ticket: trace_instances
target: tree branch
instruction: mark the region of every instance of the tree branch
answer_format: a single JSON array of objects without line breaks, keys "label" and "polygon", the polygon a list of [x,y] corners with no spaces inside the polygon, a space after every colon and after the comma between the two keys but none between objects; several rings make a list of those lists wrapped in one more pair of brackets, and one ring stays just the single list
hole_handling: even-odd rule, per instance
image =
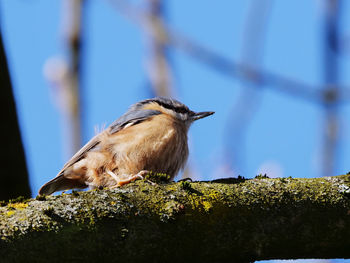
[{"label": "tree branch", "polygon": [[186,182],[152,185],[145,181],[139,181],[115,190],[97,190],[33,199],[20,203],[11,202],[0,208],[0,255],[3,262],[48,262],[61,262],[65,260],[77,262],[143,262],[149,260],[156,262],[185,262],[189,258],[194,262],[246,262],[265,259],[322,258],[350,258],[350,175],[309,179],[295,179],[289,178],[269,179],[261,176],[252,180],[236,179],[225,179],[208,182]]}]

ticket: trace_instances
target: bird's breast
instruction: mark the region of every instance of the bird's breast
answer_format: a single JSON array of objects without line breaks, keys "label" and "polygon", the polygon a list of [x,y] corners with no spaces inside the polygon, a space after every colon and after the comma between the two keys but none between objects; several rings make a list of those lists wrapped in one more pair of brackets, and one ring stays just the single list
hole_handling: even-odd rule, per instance
[{"label": "bird's breast", "polygon": [[136,173],[142,170],[165,173],[169,175],[173,178],[184,165],[188,157],[187,134],[187,129],[179,124],[173,122],[165,118],[156,117],[160,120],[146,121],[136,125],[132,126],[120,131],[111,137],[110,147],[115,157],[114,161],[121,173]]}]

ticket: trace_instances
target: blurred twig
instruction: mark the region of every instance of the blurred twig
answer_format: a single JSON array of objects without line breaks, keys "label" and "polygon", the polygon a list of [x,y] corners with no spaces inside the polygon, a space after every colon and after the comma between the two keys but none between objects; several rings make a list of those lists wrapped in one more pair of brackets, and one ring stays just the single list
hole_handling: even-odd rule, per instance
[{"label": "blurred twig", "polygon": [[[258,87],[259,84],[254,82],[246,81],[246,79],[242,79],[240,93],[229,115],[229,119],[227,125],[225,139],[225,144],[226,148],[225,153],[225,161],[229,167],[232,166],[241,174],[240,167],[244,167],[245,159],[245,136],[247,133],[246,129],[257,111],[260,104],[261,92],[263,90]],[[251,67],[257,68],[261,66],[263,56],[264,44],[269,15],[271,10],[272,2],[271,0],[263,0],[256,2],[252,2],[248,11],[247,17],[244,28],[242,47],[242,61]]]},{"label": "blurred twig", "polygon": [[339,30],[340,10],[341,0],[326,0],[325,3],[324,28],[324,59],[323,63],[324,67],[325,94],[329,94],[324,98],[325,116],[325,126],[322,167],[323,168],[322,175],[327,176],[334,175],[336,165],[335,163],[338,159],[339,143],[340,119],[339,121],[338,99],[340,90],[338,85],[339,79],[339,65],[338,61],[339,41]]},{"label": "blurred twig", "polygon": [[[197,43],[167,26],[162,33],[157,35],[162,36],[161,41],[176,49],[180,50],[215,70],[235,80],[242,80],[257,84],[257,88],[265,87],[294,97],[314,102],[322,105],[325,97],[328,97],[329,91],[322,89],[322,85],[311,85],[264,70],[255,68],[243,63],[238,63],[227,58]],[[149,30],[147,27],[147,14],[139,8],[132,5],[126,0],[109,0],[113,6],[128,18],[139,25],[145,30]],[[339,92],[336,98],[337,103],[341,103],[350,102],[350,87],[338,87]]]},{"label": "blurred twig", "polygon": [[[144,30],[148,37],[149,51],[147,65],[147,69],[154,95],[165,97],[171,97],[174,95],[173,78],[173,73],[168,52],[169,47],[166,40],[167,36],[166,30],[167,30],[164,16],[165,8],[165,2],[162,0],[147,0],[147,20],[145,26],[146,30]],[[192,170],[190,164],[187,164],[182,175],[183,178],[188,178],[192,177]]]},{"label": "blurred twig", "polygon": [[159,96],[168,97],[172,95],[172,76],[171,71],[170,64],[168,60],[167,51],[168,47],[166,42],[162,40],[164,38],[162,34],[165,32],[164,23],[164,2],[161,0],[147,0],[148,4],[147,21],[147,27],[146,34],[148,35],[149,49],[149,54],[147,64],[147,69],[153,90],[155,95]]},{"label": "blurred twig", "polygon": [[65,43],[65,47],[67,48],[67,59],[54,58],[50,58],[45,65],[45,73],[50,82],[55,89],[55,98],[64,117],[65,139],[65,154],[69,157],[80,149],[82,142],[81,107],[80,88],[81,71],[82,23],[82,16],[85,0],[64,0],[62,25]]},{"label": "blurred twig", "polygon": [[81,28],[82,22],[82,11],[85,0],[68,0],[67,2],[69,6],[70,18],[69,17],[70,22],[67,26],[67,42],[69,50],[70,66],[70,71],[68,83],[70,92],[69,101],[69,106],[70,114],[69,118],[71,130],[72,142],[72,151],[75,152],[80,148],[82,143],[81,120],[80,93],[81,54],[81,46],[82,32]]}]

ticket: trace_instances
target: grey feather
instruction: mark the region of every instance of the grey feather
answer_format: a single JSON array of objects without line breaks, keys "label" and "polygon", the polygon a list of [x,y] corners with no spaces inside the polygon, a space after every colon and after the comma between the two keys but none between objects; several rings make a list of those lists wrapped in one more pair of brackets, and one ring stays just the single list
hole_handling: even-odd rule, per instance
[{"label": "grey feather", "polygon": [[97,135],[94,137],[85,145],[66,163],[62,169],[58,174],[58,176],[64,173],[65,170],[80,160],[84,158],[86,153],[91,150],[97,147],[97,145],[101,142],[98,135]]},{"label": "grey feather", "polygon": [[126,125],[131,124],[133,125],[141,122],[151,117],[156,115],[161,114],[161,112],[156,110],[144,109],[137,109],[137,107],[132,107],[132,108],[119,118],[110,125],[109,130],[109,134],[113,134],[119,131],[125,127]]}]

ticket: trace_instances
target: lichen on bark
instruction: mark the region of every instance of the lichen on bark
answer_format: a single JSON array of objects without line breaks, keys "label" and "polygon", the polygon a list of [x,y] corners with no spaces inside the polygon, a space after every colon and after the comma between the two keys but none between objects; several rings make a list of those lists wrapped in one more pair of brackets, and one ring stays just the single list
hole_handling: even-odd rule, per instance
[{"label": "lichen on bark", "polygon": [[190,259],[194,262],[235,262],[267,259],[308,258],[350,258],[350,175],[308,179],[279,178],[275,179],[260,177],[251,180],[239,179],[224,179],[207,182],[183,182],[163,184],[151,184],[147,181],[139,181],[117,189],[95,190],[6,203],[0,209],[0,252],[1,262],[65,262],[143,262],[148,259],[154,262],[185,262]]}]

